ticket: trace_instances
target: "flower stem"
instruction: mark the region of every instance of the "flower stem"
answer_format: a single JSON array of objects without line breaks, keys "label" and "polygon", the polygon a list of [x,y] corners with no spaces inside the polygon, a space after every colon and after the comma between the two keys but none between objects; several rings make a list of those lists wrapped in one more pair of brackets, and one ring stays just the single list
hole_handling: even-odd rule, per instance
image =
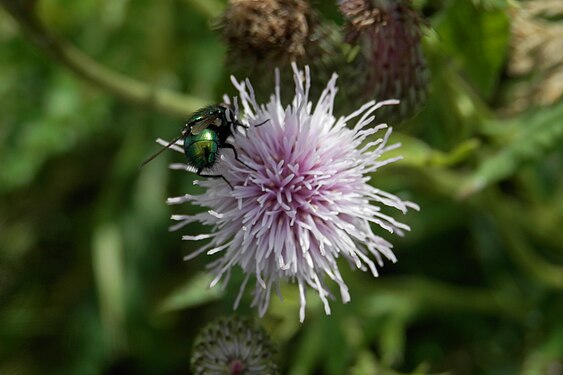
[{"label": "flower stem", "polygon": [[369,297],[363,299],[362,305],[368,316],[379,313],[391,312],[396,315],[398,310],[409,319],[432,311],[439,311],[443,313],[448,313],[452,311],[470,311],[485,314],[499,315],[516,319],[520,319],[527,309],[525,305],[509,291],[501,287],[492,287],[487,289],[455,286],[442,282],[419,277],[398,277],[380,280]]},{"label": "flower stem", "polygon": [[69,43],[54,36],[41,22],[33,11],[27,6],[25,2],[19,1],[0,0],[0,4],[15,19],[29,39],[37,46],[45,51],[54,59],[62,64],[86,81],[123,100],[137,105],[148,106],[160,112],[174,116],[183,117],[188,113],[192,112],[209,103],[205,100],[197,97],[185,95],[162,89],[157,88],[112,70],[94,60]]}]

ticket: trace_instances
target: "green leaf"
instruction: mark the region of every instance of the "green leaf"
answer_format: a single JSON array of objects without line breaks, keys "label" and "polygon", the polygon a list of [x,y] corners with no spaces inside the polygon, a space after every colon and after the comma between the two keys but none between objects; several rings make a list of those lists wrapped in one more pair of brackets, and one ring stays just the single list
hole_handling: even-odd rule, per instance
[{"label": "green leaf", "polygon": [[380,342],[382,357],[382,362],[386,365],[390,366],[403,360],[406,343],[406,319],[399,314],[393,314],[384,321],[384,326],[380,338]]},{"label": "green leaf", "polygon": [[123,253],[123,242],[120,230],[116,224],[112,223],[102,224],[95,230],[92,247],[92,252],[94,273],[97,287],[103,327],[105,332],[107,342],[109,346],[119,350],[125,342],[125,315],[126,311],[125,304],[124,281],[125,277]]},{"label": "green leaf", "polygon": [[183,285],[169,294],[160,304],[157,310],[162,313],[190,308],[204,304],[213,301],[217,300],[224,294],[219,287],[209,288],[209,285],[212,280],[212,275],[205,273],[201,273],[189,280]]},{"label": "green leaf", "polygon": [[345,374],[347,364],[352,354],[352,349],[343,333],[346,328],[343,322],[338,325],[335,322],[332,317],[328,316],[321,319],[323,326],[324,324],[323,335],[324,339],[322,345],[323,351],[327,356],[323,362],[324,368],[323,373],[329,375]]},{"label": "green leaf", "polygon": [[323,339],[323,331],[326,327],[318,320],[307,326],[299,343],[299,347],[295,357],[295,361],[290,365],[288,373],[290,375],[306,375],[314,373],[315,365],[324,353],[322,353]]},{"label": "green leaf", "polygon": [[518,6],[517,2],[514,0],[473,0],[474,5],[477,7],[481,7],[487,9],[499,9],[503,10],[506,9],[511,6]]},{"label": "green leaf", "polygon": [[490,98],[493,93],[501,72],[507,51],[510,29],[509,16],[501,10],[478,10],[468,1],[452,1],[450,5],[434,25],[440,37],[442,44],[465,72],[469,80],[485,98]]},{"label": "green leaf", "polygon": [[378,373],[379,366],[375,357],[374,353],[369,351],[365,350],[359,354],[357,361],[354,365],[351,370],[351,375],[376,374]]},{"label": "green leaf", "polygon": [[401,164],[417,167],[430,166],[443,167],[455,165],[465,160],[476,152],[480,145],[480,141],[474,138],[468,139],[460,143],[449,152],[445,152],[431,148],[428,144],[422,141],[408,135],[394,132],[390,139],[389,144],[400,143],[402,147],[385,154],[386,157],[402,156]]},{"label": "green leaf", "polygon": [[[524,164],[539,160],[553,149],[560,146],[563,139],[563,102],[554,108],[541,110],[530,117],[523,116],[515,120],[517,132],[510,143],[494,155],[485,159],[476,171],[462,187],[459,192],[459,196],[465,197],[474,193],[517,172]],[[500,123],[499,126],[512,126],[509,123],[505,124]]]}]

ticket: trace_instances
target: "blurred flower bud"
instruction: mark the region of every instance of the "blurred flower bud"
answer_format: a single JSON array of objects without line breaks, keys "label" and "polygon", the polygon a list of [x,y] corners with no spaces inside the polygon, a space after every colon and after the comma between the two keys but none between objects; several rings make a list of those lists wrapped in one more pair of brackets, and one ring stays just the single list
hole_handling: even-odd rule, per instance
[{"label": "blurred flower bud", "polygon": [[[219,22],[219,30],[228,46],[227,65],[229,72],[240,77],[247,77],[254,81],[257,93],[269,93],[271,87],[275,84],[272,72],[274,67],[280,68],[282,84],[293,85],[293,77],[289,68],[291,62],[297,62],[301,65],[309,64],[321,83],[326,82],[335,70],[337,57],[344,57],[340,52],[340,35],[335,25],[320,22],[320,18],[306,0],[230,0],[229,5]],[[313,87],[312,94],[319,92],[323,89],[322,85],[317,88]]]},{"label": "blurred flower bud", "polygon": [[233,316],[226,318],[220,318],[207,325],[197,336],[192,355],[191,362],[192,372],[196,375],[216,374],[221,375],[273,375],[278,373],[277,366],[273,360],[274,348],[269,338],[263,329],[249,319]]},{"label": "blurred flower bud", "polygon": [[310,30],[309,21],[311,10],[307,2],[300,0],[231,0],[229,6],[223,16],[222,22],[223,28],[223,35],[230,48],[230,57],[251,58],[256,61],[264,59],[293,59],[303,57],[305,53],[305,49]]},{"label": "blurred flower bud", "polygon": [[563,61],[560,56],[563,49],[563,2],[556,0],[543,0],[541,1],[527,1],[509,9],[511,20],[511,28],[510,49],[507,70],[507,75],[512,79],[503,99],[503,112],[512,115],[526,110],[532,107],[552,105],[563,98]]},{"label": "blurred flower bud", "polygon": [[350,73],[351,77],[347,81],[356,83],[346,88],[351,99],[357,102],[373,99],[377,100],[396,99],[400,100],[400,105],[386,107],[386,112],[377,119],[395,122],[400,122],[416,114],[424,103],[427,96],[429,75],[421,44],[422,27],[422,19],[412,8],[409,0],[340,0],[340,9],[347,21],[345,41],[359,48],[358,54],[351,63],[354,67]]}]

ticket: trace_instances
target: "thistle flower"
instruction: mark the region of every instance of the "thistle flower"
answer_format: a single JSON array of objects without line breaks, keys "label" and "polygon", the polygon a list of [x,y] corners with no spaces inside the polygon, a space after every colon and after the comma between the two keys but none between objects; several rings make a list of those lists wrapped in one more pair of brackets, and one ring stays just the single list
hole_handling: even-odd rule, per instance
[{"label": "thistle flower", "polygon": [[[396,262],[391,244],[373,231],[370,224],[399,236],[410,227],[383,213],[380,206],[388,206],[404,213],[410,208],[419,209],[416,205],[369,185],[370,175],[383,166],[401,158],[382,158],[387,151],[398,148],[399,144],[387,145],[391,130],[384,124],[369,127],[375,110],[398,101],[369,102],[350,115],[336,119],[333,114],[333,106],[337,90],[335,73],[315,106],[309,100],[310,75],[308,67],[301,73],[294,63],[295,95],[291,104],[284,108],[281,103],[279,81],[269,102],[262,105],[257,104],[250,81],[239,82],[231,78],[241,98],[244,115],[238,117],[250,127],[246,133],[236,132],[232,141],[245,165],[236,161],[230,152],[224,152],[221,172],[235,189],[218,179],[208,179],[197,183],[208,190],[202,195],[187,195],[168,199],[169,204],[191,203],[204,208],[205,212],[194,215],[173,215],[172,219],[179,222],[170,229],[175,230],[196,221],[212,226],[212,233],[182,237],[186,240],[211,240],[207,244],[184,259],[189,260],[200,254],[221,255],[209,265],[215,277],[210,286],[216,285],[222,278],[226,284],[233,268],[239,266],[246,275],[235,303],[236,309],[250,277],[256,278],[252,304],[258,308],[261,317],[266,313],[272,289],[278,292],[280,281],[297,282],[300,295],[300,320],[304,319],[306,302],[305,289],[309,287],[317,291],[328,315],[330,291],[324,281],[327,277],[337,284],[344,304],[350,300],[348,288],[340,273],[337,261],[342,256],[358,269],[377,275],[376,263],[382,267],[384,258]],[[172,168],[185,169],[185,165],[177,165]],[[251,126],[264,122],[262,127]],[[239,107],[234,103],[236,113]]]},{"label": "thistle flower", "polygon": [[385,112],[378,114],[379,118],[385,118],[390,121],[397,122],[407,119],[417,113],[426,100],[428,88],[429,74],[421,44],[421,32],[422,18],[412,9],[410,0],[340,0],[340,9],[347,20],[345,40],[350,44],[360,46],[359,54],[352,63],[354,67],[349,80],[360,83],[347,88],[352,98],[363,100],[371,99],[380,100],[394,98],[401,100],[400,106],[388,107]]},{"label": "thistle flower", "polygon": [[265,331],[248,319],[230,317],[216,320],[205,327],[198,335],[195,342],[191,360],[192,372],[196,375],[272,375],[278,373],[277,366],[273,360],[274,348]]}]

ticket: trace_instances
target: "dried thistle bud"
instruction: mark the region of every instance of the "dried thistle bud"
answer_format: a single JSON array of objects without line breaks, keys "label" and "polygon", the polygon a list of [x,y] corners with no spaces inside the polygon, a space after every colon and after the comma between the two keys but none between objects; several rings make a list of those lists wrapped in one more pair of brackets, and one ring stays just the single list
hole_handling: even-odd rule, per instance
[{"label": "dried thistle bud", "polygon": [[196,375],[206,375],[210,374],[225,375],[273,375],[278,373],[277,366],[273,360],[274,348],[268,336],[263,329],[249,319],[234,316],[226,318],[220,318],[207,325],[197,336],[191,359],[191,370]]},{"label": "dried thistle bud", "polygon": [[349,82],[355,82],[353,87],[346,88],[352,99],[358,102],[373,99],[378,101],[391,98],[400,100],[400,106],[387,107],[383,120],[399,122],[416,114],[425,101],[428,89],[429,73],[423,53],[421,43],[423,21],[410,5],[410,0],[342,0],[339,8],[347,20],[345,41],[360,48],[359,53],[351,63],[354,67],[349,74],[351,75]]},{"label": "dried thistle bud", "polygon": [[[320,82],[327,80],[335,70],[337,57],[345,58],[340,52],[340,37],[335,25],[322,23],[319,17],[306,0],[230,0],[228,8],[219,21],[219,29],[228,47],[227,66],[232,74],[242,77],[247,77],[258,83],[256,85],[257,94],[268,93],[274,84],[273,67],[278,67],[282,73],[281,83],[293,84],[293,75],[284,73],[292,70],[288,68],[292,62],[297,62],[301,65],[309,64],[321,79]],[[312,87],[312,93],[320,92],[322,87]]]},{"label": "dried thistle bud", "polygon": [[563,3],[559,0],[524,1],[519,6],[510,8],[511,24],[511,31],[510,48],[507,72],[512,79],[510,89],[505,92],[503,111],[507,114],[515,114],[526,110],[531,107],[552,105],[563,98],[563,62],[560,51],[563,50]]},{"label": "dried thistle bud", "polygon": [[308,3],[303,0],[231,0],[221,20],[221,27],[223,36],[230,48],[229,54],[236,55],[231,57],[251,58],[257,61],[267,59],[274,60],[281,59],[290,61],[304,56],[307,42],[310,31],[309,22],[311,11]]}]

